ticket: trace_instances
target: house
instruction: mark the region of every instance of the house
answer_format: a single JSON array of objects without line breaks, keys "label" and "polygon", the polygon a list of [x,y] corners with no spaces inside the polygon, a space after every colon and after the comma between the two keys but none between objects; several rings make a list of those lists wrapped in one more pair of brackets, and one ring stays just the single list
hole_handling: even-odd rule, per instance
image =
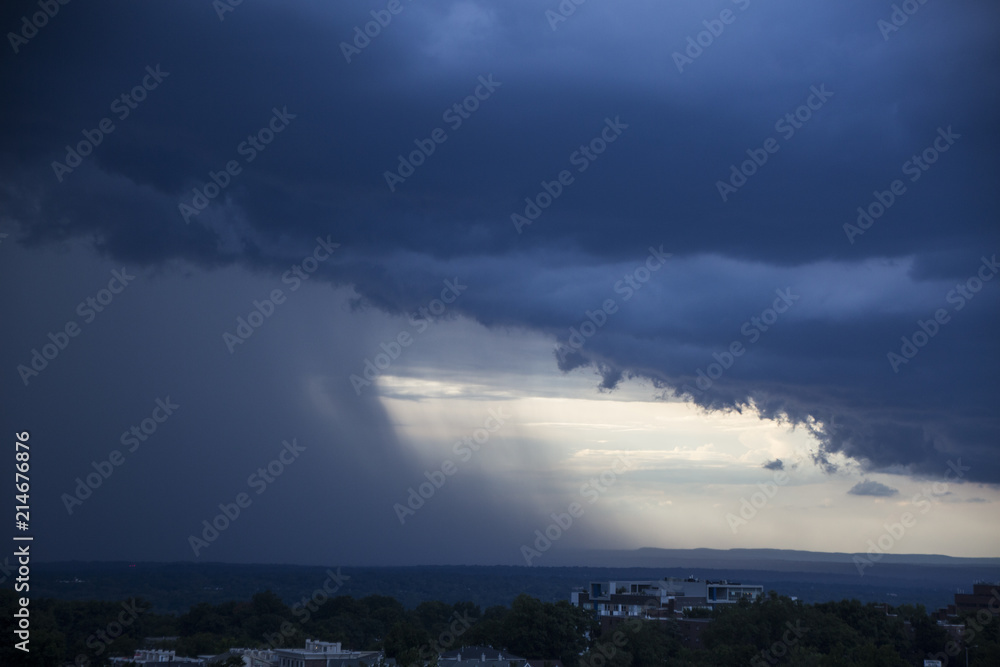
[{"label": "house", "polygon": [[274,667],[371,667],[384,664],[384,654],[380,651],[358,651],[344,650],[340,642],[324,642],[316,640],[307,639],[304,648],[300,649],[284,648],[271,649],[275,660]]}]

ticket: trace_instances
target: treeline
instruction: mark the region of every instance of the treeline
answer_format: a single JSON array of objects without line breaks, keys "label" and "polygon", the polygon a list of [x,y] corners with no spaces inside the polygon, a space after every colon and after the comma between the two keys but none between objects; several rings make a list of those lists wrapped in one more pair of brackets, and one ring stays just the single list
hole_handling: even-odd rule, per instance
[{"label": "treeline", "polygon": [[[483,610],[471,603],[425,602],[409,610],[393,598],[373,595],[359,599],[343,596],[331,598],[313,597],[288,606],[273,592],[256,593],[250,601],[232,601],[214,605],[202,602],[179,616],[155,613],[148,602],[139,598],[121,602],[92,601],[32,600],[30,607],[31,652],[26,654],[13,648],[13,640],[0,646],[0,665],[102,665],[110,655],[131,655],[147,637],[178,637],[155,645],[188,656],[221,653],[231,647],[302,647],[307,638],[342,642],[345,648],[360,650],[383,650],[402,665],[414,664],[441,651],[474,644],[500,646],[517,655],[561,658],[568,667],[577,667],[578,654],[587,648],[586,633],[593,629],[590,617],[567,602],[543,603],[526,595],[519,596],[509,609],[500,605]],[[6,620],[14,618],[15,594],[4,588],[0,593],[0,612]]]},{"label": "treeline", "polygon": [[[704,640],[710,659],[675,663],[679,665],[780,665],[822,667],[901,667],[922,666],[925,659],[941,659],[943,664],[965,665],[965,657],[954,650],[952,656],[947,655],[951,638],[927,613],[922,605],[901,605],[887,609],[881,605],[848,600],[807,605],[773,593],[751,604],[735,605],[715,611],[711,625],[706,629]],[[969,652],[969,666],[985,667],[1000,665],[1000,618],[993,617],[983,626],[972,616],[970,628],[980,628],[971,639],[978,646]]]},{"label": "treeline", "polygon": [[[142,599],[119,602],[43,600],[31,601],[31,651],[28,655],[14,649],[12,640],[0,645],[0,665],[103,665],[110,655],[130,655],[148,637],[178,637],[155,646],[178,651],[178,655],[218,654],[231,647],[302,647],[306,638],[342,642],[346,649],[383,650],[403,667],[432,661],[438,652],[470,645],[490,645],[521,657],[560,659],[566,667],[723,667],[776,665],[820,667],[905,667],[922,665],[925,658],[949,659],[952,665],[965,664],[965,656],[921,606],[902,605],[887,611],[878,605],[847,601],[809,605],[770,593],[769,597],[716,610],[701,634],[701,648],[684,647],[681,628],[675,621],[627,621],[601,634],[592,616],[566,602],[545,603],[527,595],[518,596],[510,607],[496,606],[483,609],[471,603],[425,602],[410,610],[388,596],[313,598],[289,606],[269,591],[243,601],[196,605],[181,615],[158,614]],[[1000,665],[1000,618],[972,619],[969,627],[978,628],[970,639],[969,664],[981,667]],[[1,590],[0,613],[10,620],[16,606],[13,592]]]}]

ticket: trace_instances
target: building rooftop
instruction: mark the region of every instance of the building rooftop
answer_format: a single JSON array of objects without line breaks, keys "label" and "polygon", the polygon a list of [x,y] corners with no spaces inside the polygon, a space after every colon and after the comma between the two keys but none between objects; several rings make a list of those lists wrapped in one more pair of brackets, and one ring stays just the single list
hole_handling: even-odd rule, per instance
[{"label": "building rooftop", "polygon": [[441,660],[457,661],[459,660],[463,661],[477,660],[483,662],[508,661],[512,660],[517,661],[521,661],[526,659],[486,646],[467,646],[461,648],[445,652],[440,655]]}]

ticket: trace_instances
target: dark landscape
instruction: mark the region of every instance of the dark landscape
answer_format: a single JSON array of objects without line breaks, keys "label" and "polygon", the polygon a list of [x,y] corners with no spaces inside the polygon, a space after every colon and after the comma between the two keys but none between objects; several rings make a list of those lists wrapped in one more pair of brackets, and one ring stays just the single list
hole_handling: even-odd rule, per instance
[{"label": "dark landscape", "polygon": [[[938,556],[888,555],[860,577],[850,555],[773,550],[669,550],[650,549],[633,552],[601,552],[562,557],[566,560],[619,563],[618,567],[569,566],[555,567],[477,566],[440,566],[386,567],[329,566],[350,577],[338,593],[358,598],[370,595],[390,596],[409,608],[434,599],[450,604],[467,601],[482,607],[508,605],[522,592],[545,602],[568,600],[571,589],[599,580],[681,578],[723,579],[764,585],[765,589],[810,603],[855,599],[865,603],[921,604],[931,610],[948,605],[957,591],[971,589],[972,581],[1000,581],[1000,558],[969,559]],[[86,563],[63,562],[40,564],[37,568],[38,595],[69,600],[115,600],[137,595],[150,601],[158,612],[180,613],[197,603],[247,599],[257,592],[271,591],[290,604],[308,595],[326,578],[327,566],[242,565],[215,563]]]}]

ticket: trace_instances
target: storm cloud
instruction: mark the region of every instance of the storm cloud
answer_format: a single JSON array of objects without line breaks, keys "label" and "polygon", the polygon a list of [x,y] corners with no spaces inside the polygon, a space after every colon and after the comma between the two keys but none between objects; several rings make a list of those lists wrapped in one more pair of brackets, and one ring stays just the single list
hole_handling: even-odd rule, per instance
[{"label": "storm cloud", "polygon": [[[29,38],[8,40],[0,162],[2,231],[26,253],[3,268],[9,283],[38,266],[34,281],[55,286],[59,249],[90,247],[110,266],[125,266],[168,288],[154,297],[132,285],[121,296],[173,314],[169,325],[145,320],[143,343],[121,337],[109,378],[131,357],[158,368],[149,340],[170,341],[169,328],[210,316],[217,331],[228,330],[323,241],[340,245],[300,281],[328,286],[338,309],[332,318],[406,316],[440,298],[447,280],[465,286],[444,314],[496,329],[539,333],[553,342],[552,370],[594,369],[594,391],[614,391],[628,378],[649,380],[663,400],[682,398],[711,411],[746,410],[803,428],[817,439],[816,463],[844,454],[867,471],[940,478],[955,459],[972,466],[967,481],[1000,483],[996,330],[1000,317],[997,169],[998,9],[986,0],[926,4],[893,31],[890,4],[864,2],[587,2],[563,21],[545,15],[558,4],[480,0],[403,0],[393,13],[383,3],[335,4],[307,1],[243,3],[220,15],[210,2],[67,4]],[[365,442],[376,450],[345,449],[361,468],[388,457],[400,461],[394,483],[404,492],[420,465],[406,459],[375,397],[321,379],[320,367],[361,375],[373,341],[397,332],[374,326],[333,338],[295,333],[296,347],[266,343],[272,356],[240,346],[288,387],[315,370],[313,393],[340,416],[339,441]],[[53,315],[16,336],[19,344],[5,353],[5,394],[37,391],[14,370],[63,320]],[[227,397],[226,414],[254,413],[263,400],[292,409],[293,401],[248,369],[245,358],[235,365],[248,394]],[[162,358],[184,358],[206,378],[183,406],[196,412],[231,356],[189,355],[178,346]],[[289,321],[318,327],[315,296],[289,295]],[[138,418],[167,387],[151,386],[133,399],[103,388]],[[2,26],[18,34],[37,5],[17,2],[3,9]],[[214,296],[183,290],[182,275],[213,275]],[[256,452],[265,464],[289,432],[274,426]],[[60,305],[69,320],[79,300],[104,284],[96,276]],[[255,276],[224,316],[212,313],[241,282],[239,271]],[[240,439],[220,433],[189,432],[190,443]],[[883,484],[863,481],[849,493],[882,496]],[[480,512],[504,523],[504,514],[484,501]],[[17,399],[37,415],[40,397]]]}]

